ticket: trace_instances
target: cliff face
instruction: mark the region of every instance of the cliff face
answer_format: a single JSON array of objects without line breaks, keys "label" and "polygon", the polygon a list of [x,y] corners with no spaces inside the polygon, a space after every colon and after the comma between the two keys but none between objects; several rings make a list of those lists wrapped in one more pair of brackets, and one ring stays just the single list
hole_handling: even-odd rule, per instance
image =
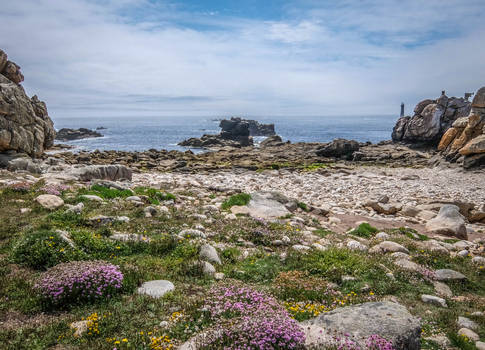
[{"label": "cliff face", "polygon": [[48,114],[45,103],[39,100],[36,95],[29,99],[20,83],[25,79],[20,71],[20,67],[7,59],[7,55],[0,49],[0,152],[4,152],[11,151],[19,153],[25,153],[33,157],[40,156],[45,150],[53,145],[55,134],[53,123]]},{"label": "cliff face", "polygon": [[451,128],[449,128],[443,136],[438,146],[438,150],[442,152],[446,159],[453,162],[463,162],[463,166],[467,168],[477,165],[485,164],[485,87],[481,87],[476,93],[471,105],[471,109],[469,115],[455,120]]},{"label": "cliff face", "polygon": [[455,120],[467,116],[470,111],[470,103],[463,98],[449,97],[444,94],[435,100],[427,99],[420,102],[415,107],[413,116],[407,116],[399,118],[392,132],[392,139],[396,142],[419,144],[437,145],[443,135],[452,125]]}]

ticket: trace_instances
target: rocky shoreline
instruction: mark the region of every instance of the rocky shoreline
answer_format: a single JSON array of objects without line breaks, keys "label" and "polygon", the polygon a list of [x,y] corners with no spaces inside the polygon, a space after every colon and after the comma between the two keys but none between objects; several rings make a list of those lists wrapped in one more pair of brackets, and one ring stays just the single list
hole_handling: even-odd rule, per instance
[{"label": "rocky shoreline", "polygon": [[485,349],[485,190],[483,133],[485,121],[485,88],[480,89],[467,110],[466,101],[443,98],[422,103],[413,116],[399,121],[394,134],[415,134],[416,125],[440,125],[428,133],[423,129],[427,145],[414,138],[404,140],[410,144],[387,141],[375,144],[339,139],[326,143],[290,143],[273,134],[255,148],[247,121],[232,119],[223,123],[222,133],[194,140],[218,148],[206,153],[154,150],[139,152],[109,151],[44,153],[54,140],[51,128],[35,128],[34,144],[17,145],[17,130],[29,136],[31,125],[22,124],[22,117],[34,118],[38,125],[50,126],[45,104],[24,96],[18,66],[6,63],[0,50],[0,111],[5,104],[4,91],[19,95],[26,108],[0,115],[0,121],[20,116],[10,129],[1,132],[0,177],[0,300],[0,341],[10,349],[33,347],[61,350],[146,348],[184,350],[230,348],[234,343],[247,344],[249,349],[373,349],[400,350],[437,349]]}]

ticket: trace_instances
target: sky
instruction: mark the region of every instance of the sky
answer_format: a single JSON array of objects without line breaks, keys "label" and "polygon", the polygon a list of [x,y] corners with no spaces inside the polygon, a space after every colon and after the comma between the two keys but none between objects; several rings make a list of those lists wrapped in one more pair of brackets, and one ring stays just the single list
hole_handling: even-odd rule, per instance
[{"label": "sky", "polygon": [[25,79],[23,85],[29,95],[36,94],[46,102],[52,118],[73,117],[214,116],[239,115],[243,116],[398,115],[401,101],[406,104],[406,112],[410,113],[419,100],[438,97],[443,89],[450,96],[463,96],[464,92],[473,92],[485,84],[485,0],[293,0],[59,0],[0,0],[0,21],[2,28],[0,46],[22,69]]}]

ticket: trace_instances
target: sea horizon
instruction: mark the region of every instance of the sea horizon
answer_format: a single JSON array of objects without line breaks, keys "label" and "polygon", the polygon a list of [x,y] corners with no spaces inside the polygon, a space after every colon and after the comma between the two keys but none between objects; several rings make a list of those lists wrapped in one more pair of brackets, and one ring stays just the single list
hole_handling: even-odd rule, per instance
[{"label": "sea horizon", "polygon": [[[200,152],[197,148],[177,146],[179,142],[192,137],[200,137],[204,134],[216,134],[220,133],[219,121],[231,117],[215,116],[187,116],[183,117],[155,116],[135,116],[105,117],[101,119],[95,116],[81,118],[77,117],[62,117],[53,119],[56,130],[63,128],[86,128],[91,129],[106,128],[98,131],[105,136],[64,142],[57,142],[74,146],[77,151],[109,150],[140,151],[152,149],[178,150],[182,151],[190,149]],[[398,118],[393,115],[372,115],[362,116],[349,116],[243,116],[244,119],[256,120],[261,123],[274,123],[277,136],[281,136],[284,141],[297,142],[329,142],[337,138],[351,139],[361,142],[370,142],[375,143],[390,139],[393,126]],[[256,144],[262,141],[266,137],[253,137]]]}]

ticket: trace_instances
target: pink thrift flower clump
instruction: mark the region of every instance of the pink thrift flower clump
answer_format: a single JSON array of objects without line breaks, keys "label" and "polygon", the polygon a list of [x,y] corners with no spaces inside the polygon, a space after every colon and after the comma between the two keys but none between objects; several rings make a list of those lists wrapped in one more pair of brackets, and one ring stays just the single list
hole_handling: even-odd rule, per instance
[{"label": "pink thrift flower clump", "polygon": [[61,184],[53,184],[49,185],[46,185],[41,188],[40,191],[44,192],[47,194],[53,195],[57,195],[57,196],[61,195],[62,191],[69,189],[69,187]]},{"label": "pink thrift flower clump", "polygon": [[62,263],[55,266],[44,273],[36,284],[35,289],[46,299],[51,303],[55,305],[68,304],[89,301],[93,301],[104,298],[109,298],[119,291],[122,287],[123,275],[118,266],[102,261],[76,261],[74,262]]},{"label": "pink thrift flower clump", "polygon": [[380,336],[376,334],[370,335],[366,342],[367,348],[370,350],[395,350],[393,346],[392,341],[389,341]]},{"label": "pink thrift flower clump", "polygon": [[249,349],[304,349],[305,334],[298,324],[278,302],[272,297],[248,287],[237,286],[217,286],[212,289],[205,307],[216,322],[215,328],[205,333],[200,342],[201,348],[206,349],[221,348],[238,350]]}]

